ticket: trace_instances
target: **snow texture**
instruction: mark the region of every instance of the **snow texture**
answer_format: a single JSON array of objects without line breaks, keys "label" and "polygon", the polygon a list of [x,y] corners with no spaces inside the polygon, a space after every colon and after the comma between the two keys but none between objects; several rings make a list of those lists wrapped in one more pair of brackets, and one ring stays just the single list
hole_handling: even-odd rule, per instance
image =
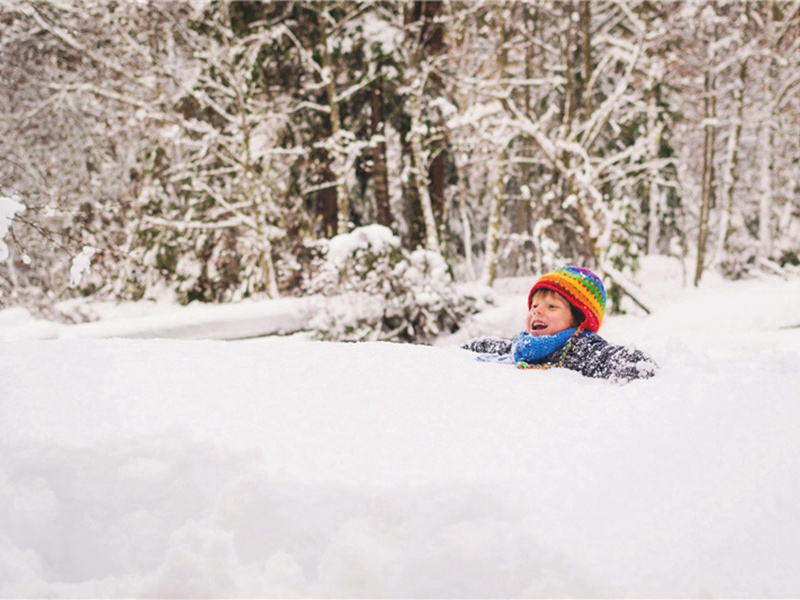
[{"label": "snow texture", "polygon": [[[435,347],[380,343],[343,344],[276,338],[236,341],[148,339],[30,339],[0,344],[0,594],[4,597],[726,597],[797,597],[800,590],[800,342],[800,281],[774,278],[730,283],[710,280],[698,290],[667,286],[658,270],[638,282],[661,304],[651,317],[608,317],[601,331],[610,341],[645,348],[662,367],[656,377],[620,387],[564,369],[525,372],[504,364],[482,364],[450,338]],[[500,281],[495,314],[484,313],[485,334],[520,329],[529,281]],[[0,331],[27,313],[2,311]],[[750,306],[750,319],[733,319]]]},{"label": "snow texture", "polygon": [[0,197],[0,262],[5,262],[9,256],[9,249],[4,239],[9,230],[12,220],[16,214],[24,211],[26,207],[21,203],[17,197]]},{"label": "snow texture", "polygon": [[84,246],[80,254],[79,254],[73,258],[70,270],[70,286],[75,287],[79,286],[84,274],[90,267],[91,260],[97,250],[89,246]]},{"label": "snow texture", "polygon": [[375,253],[387,252],[391,249],[400,247],[400,240],[386,227],[374,224],[358,228],[354,232],[335,236],[330,240],[328,257],[334,265],[341,266],[359,250],[367,249]]}]

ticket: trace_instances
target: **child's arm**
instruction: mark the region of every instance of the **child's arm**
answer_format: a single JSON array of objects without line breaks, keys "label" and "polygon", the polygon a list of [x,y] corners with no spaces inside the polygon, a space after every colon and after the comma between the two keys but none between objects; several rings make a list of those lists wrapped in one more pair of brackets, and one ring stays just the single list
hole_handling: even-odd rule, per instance
[{"label": "child's arm", "polygon": [[634,348],[609,344],[606,340],[595,334],[582,336],[577,340],[565,359],[564,367],[581,372],[584,376],[627,382],[638,379],[646,379],[652,377],[658,371],[658,366],[653,359],[641,351]]},{"label": "child's arm", "polygon": [[511,353],[511,341],[500,338],[486,336],[474,339],[461,345],[461,348],[479,353],[487,353],[504,355]]}]

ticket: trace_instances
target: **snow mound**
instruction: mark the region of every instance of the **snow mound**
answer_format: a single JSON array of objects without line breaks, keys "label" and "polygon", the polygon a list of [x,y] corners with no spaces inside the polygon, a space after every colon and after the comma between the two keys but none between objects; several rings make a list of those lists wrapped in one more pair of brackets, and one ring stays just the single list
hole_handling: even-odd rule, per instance
[{"label": "snow mound", "polygon": [[347,344],[268,339],[237,342],[115,339],[28,341],[0,344],[0,592],[3,597],[313,597],[794,596],[800,588],[800,477],[799,356],[793,351],[766,349],[718,359],[668,336],[650,349],[663,368],[656,378],[620,387],[565,371],[521,371],[507,365],[483,364],[463,350],[382,343]]}]

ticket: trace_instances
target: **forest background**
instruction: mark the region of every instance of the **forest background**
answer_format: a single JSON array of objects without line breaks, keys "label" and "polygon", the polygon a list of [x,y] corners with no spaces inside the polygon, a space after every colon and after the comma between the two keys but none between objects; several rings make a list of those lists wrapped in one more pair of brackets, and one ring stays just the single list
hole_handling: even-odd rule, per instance
[{"label": "forest background", "polygon": [[477,303],[454,282],[493,284],[497,277],[534,275],[569,262],[600,270],[610,290],[610,310],[648,310],[646,297],[632,284],[641,257],[660,254],[681,261],[688,285],[698,285],[710,268],[729,278],[800,271],[800,2],[598,2],[490,1],[172,2],[75,0],[42,2],[3,0],[0,17],[0,307],[21,306],[49,318],[80,319],[81,315],[60,309],[68,299],[140,300],[167,297],[173,302],[234,302],[249,298],[354,294],[379,299],[369,315],[332,315],[318,328],[324,338],[428,341],[444,330],[453,330]]}]

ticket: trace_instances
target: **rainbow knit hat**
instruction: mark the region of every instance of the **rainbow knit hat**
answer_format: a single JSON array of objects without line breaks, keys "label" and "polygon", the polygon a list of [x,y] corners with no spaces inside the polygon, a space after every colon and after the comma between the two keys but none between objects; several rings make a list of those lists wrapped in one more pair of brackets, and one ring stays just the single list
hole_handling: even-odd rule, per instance
[{"label": "rainbow knit hat", "polygon": [[528,308],[530,309],[534,293],[540,289],[548,289],[559,293],[573,306],[583,313],[585,318],[581,325],[583,330],[597,332],[603,320],[607,297],[603,284],[599,277],[590,270],[573,266],[566,266],[541,276],[531,289],[528,298]]}]

